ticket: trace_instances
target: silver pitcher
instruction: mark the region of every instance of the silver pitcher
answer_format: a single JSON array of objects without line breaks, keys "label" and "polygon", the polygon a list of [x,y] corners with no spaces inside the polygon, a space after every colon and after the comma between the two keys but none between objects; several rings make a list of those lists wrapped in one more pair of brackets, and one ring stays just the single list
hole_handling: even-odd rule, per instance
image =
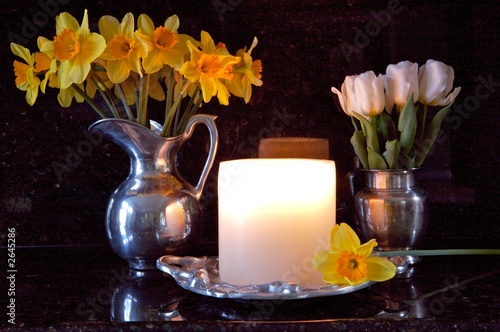
[{"label": "silver pitcher", "polygon": [[[89,131],[100,131],[104,137],[115,143],[126,151],[130,157],[131,166],[129,175],[112,194],[108,203],[106,215],[106,230],[110,245],[117,254],[128,262],[131,268],[141,270],[156,269],[156,260],[163,255],[172,254],[189,254],[190,250],[198,244],[202,236],[202,209],[199,202],[206,179],[214,161],[218,143],[218,134],[215,122],[215,116],[201,114],[191,117],[183,134],[173,137],[161,137],[154,131],[131,121],[120,119],[103,119],[91,125]],[[182,144],[190,138],[196,124],[204,124],[209,128],[210,144],[207,158],[197,185],[193,186],[181,177],[176,166],[177,153]]]}]

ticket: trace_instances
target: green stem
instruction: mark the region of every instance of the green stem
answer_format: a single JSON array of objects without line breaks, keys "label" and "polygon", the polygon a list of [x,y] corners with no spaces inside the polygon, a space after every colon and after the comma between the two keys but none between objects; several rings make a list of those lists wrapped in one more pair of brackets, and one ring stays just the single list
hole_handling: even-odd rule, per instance
[{"label": "green stem", "polygon": [[139,86],[139,98],[138,119],[138,123],[150,129],[147,113],[147,105],[149,89],[149,84],[150,74],[146,74],[140,77]]},{"label": "green stem", "polygon": [[359,129],[354,117],[352,115],[351,117],[351,121],[355,129],[355,131],[359,131]]},{"label": "green stem", "polygon": [[72,86],[75,91],[92,107],[98,114],[102,119],[107,118],[106,114],[94,103],[93,99],[90,98],[78,85],[73,83]]},{"label": "green stem", "polygon": [[118,92],[119,95],[126,112],[129,119],[129,120],[133,121],[135,120],[131,110],[128,104],[125,96],[120,84],[115,84],[115,87]]},{"label": "green stem", "polygon": [[428,105],[424,105],[423,111],[422,122],[422,128],[420,136],[420,142],[421,140],[422,142],[425,131],[426,118],[427,116]]},{"label": "green stem", "polygon": [[161,136],[167,136],[170,128],[171,127],[173,118],[178,108],[179,104],[179,102],[183,99],[181,98],[176,98],[173,104],[170,109],[166,115],[165,121],[161,134]]},{"label": "green stem", "polygon": [[431,256],[454,255],[500,255],[500,249],[443,249],[441,250],[412,250],[390,251],[382,251],[376,252],[376,256],[377,255],[384,257],[407,256]]},{"label": "green stem", "polygon": [[113,103],[110,95],[108,90],[107,89],[103,90],[100,88],[100,84],[104,86],[103,82],[100,79],[98,75],[97,75],[93,72],[91,72],[91,76],[90,77],[96,86],[101,96],[104,100],[115,118],[120,118],[120,117]]},{"label": "green stem", "polygon": [[168,114],[172,111],[172,107],[173,97],[175,85],[173,74],[173,69],[171,68],[169,72],[169,78],[167,86],[167,93],[165,105],[165,120],[162,131],[163,134],[166,135],[170,134],[170,126],[167,126],[167,122]]},{"label": "green stem", "polygon": [[[182,117],[180,124],[176,129],[176,133],[177,135],[184,131],[187,124],[190,118],[196,113],[200,106],[203,101],[203,97],[200,89],[197,87],[195,92],[189,103],[187,109],[186,107],[186,111]],[[193,101],[196,100],[196,102]]]}]

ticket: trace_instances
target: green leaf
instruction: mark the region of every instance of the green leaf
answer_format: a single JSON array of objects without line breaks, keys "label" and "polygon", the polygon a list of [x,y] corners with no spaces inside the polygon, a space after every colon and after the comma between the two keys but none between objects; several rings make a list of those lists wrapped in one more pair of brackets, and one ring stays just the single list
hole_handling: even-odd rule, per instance
[{"label": "green leaf", "polygon": [[403,151],[400,151],[399,158],[399,163],[397,168],[409,168],[407,169],[415,168],[415,157],[411,157]]},{"label": "green leaf", "polygon": [[365,131],[366,135],[366,145],[367,147],[372,149],[374,152],[379,153],[380,151],[378,139],[376,130],[375,128],[366,118],[359,114],[355,112],[352,112],[355,116],[361,123]]},{"label": "green leaf", "polygon": [[375,152],[372,148],[368,147],[367,149],[368,153],[369,169],[388,169],[387,164],[384,159],[379,153]]},{"label": "green leaf", "polygon": [[385,150],[382,155],[384,158],[387,164],[390,169],[394,169],[398,168],[398,163],[400,151],[400,144],[397,140],[393,140],[391,141],[387,141],[385,145]]},{"label": "green leaf", "polygon": [[429,126],[425,130],[424,135],[422,140],[416,142],[416,151],[415,166],[420,167],[425,159],[439,133],[443,119],[445,117],[454,101],[452,102],[439,111],[433,118]]},{"label": "green leaf", "polygon": [[354,149],[355,153],[359,159],[364,168],[369,169],[368,156],[366,144],[366,137],[364,136],[362,131],[355,131],[353,135],[350,140],[351,143]]},{"label": "green leaf", "polygon": [[416,113],[417,109],[413,102],[413,92],[408,98],[406,103],[401,112],[398,123],[398,129],[401,133],[400,140],[402,150],[408,153],[412,148],[415,138],[417,126],[417,118]]},{"label": "green leaf", "polygon": [[378,136],[384,142],[388,140],[388,129],[390,118],[387,116],[386,118],[384,115],[385,112],[383,112],[375,117],[374,118],[375,123],[377,134],[378,132]]}]

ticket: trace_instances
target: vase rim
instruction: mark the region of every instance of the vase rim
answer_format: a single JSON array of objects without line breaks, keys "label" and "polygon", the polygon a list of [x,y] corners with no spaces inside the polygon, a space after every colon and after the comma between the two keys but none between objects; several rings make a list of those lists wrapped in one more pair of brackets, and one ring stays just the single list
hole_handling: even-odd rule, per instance
[{"label": "vase rim", "polygon": [[359,170],[366,172],[376,173],[381,172],[413,172],[417,171],[421,169],[420,167],[415,167],[417,168],[408,168],[390,169],[368,169],[360,168]]}]

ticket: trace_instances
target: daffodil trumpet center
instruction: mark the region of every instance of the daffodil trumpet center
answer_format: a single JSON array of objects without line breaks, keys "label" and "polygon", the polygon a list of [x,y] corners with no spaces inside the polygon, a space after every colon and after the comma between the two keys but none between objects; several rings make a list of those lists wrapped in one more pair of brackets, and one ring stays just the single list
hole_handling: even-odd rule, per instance
[{"label": "daffodil trumpet center", "polygon": [[179,41],[179,40],[176,35],[169,30],[162,26],[161,26],[157,28],[156,29],[153,36],[156,47],[162,51],[172,49]]},{"label": "daffodil trumpet center", "polygon": [[340,256],[337,262],[337,271],[339,275],[343,278],[350,280],[352,282],[356,282],[365,280],[367,276],[368,271],[367,270],[366,259],[365,257],[354,252],[343,251]]},{"label": "daffodil trumpet center", "polygon": [[197,69],[200,74],[212,78],[217,78],[219,73],[222,68],[222,66],[220,65],[218,56],[213,54],[202,54],[200,58],[197,62]]},{"label": "daffodil trumpet center", "polygon": [[76,37],[75,32],[69,29],[65,29],[54,38],[54,52],[57,59],[61,61],[72,60],[80,53],[80,44]]},{"label": "daffodil trumpet center", "polygon": [[130,55],[134,48],[135,44],[135,40],[127,37],[123,35],[115,35],[113,39],[109,41],[108,47],[111,55],[114,60],[119,60],[126,59]]}]

